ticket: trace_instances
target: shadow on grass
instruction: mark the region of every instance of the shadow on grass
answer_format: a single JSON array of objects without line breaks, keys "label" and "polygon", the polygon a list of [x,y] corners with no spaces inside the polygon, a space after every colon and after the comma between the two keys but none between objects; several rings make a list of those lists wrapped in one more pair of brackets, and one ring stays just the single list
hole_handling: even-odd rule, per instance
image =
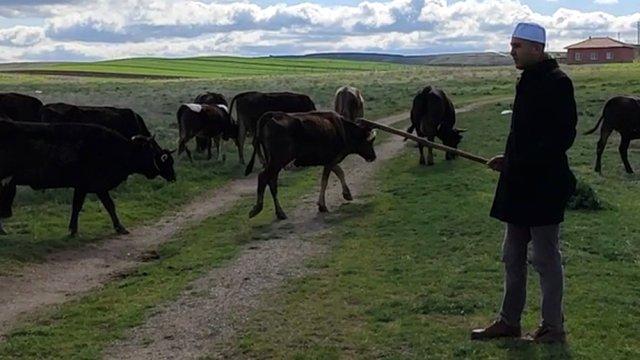
[{"label": "shadow on grass", "polygon": [[506,350],[506,359],[572,359],[570,347],[568,344],[556,344],[548,345],[532,343],[521,339],[515,340],[502,340],[496,344],[500,348]]}]

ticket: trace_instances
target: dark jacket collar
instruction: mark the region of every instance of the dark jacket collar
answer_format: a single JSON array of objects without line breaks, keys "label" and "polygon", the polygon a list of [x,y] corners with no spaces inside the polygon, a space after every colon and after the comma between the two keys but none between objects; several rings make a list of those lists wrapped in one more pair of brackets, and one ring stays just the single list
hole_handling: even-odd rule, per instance
[{"label": "dark jacket collar", "polygon": [[559,68],[558,62],[553,58],[546,56],[544,60],[538,63],[530,68],[524,70],[523,75],[524,76],[534,75],[533,76],[546,74],[554,70]]}]

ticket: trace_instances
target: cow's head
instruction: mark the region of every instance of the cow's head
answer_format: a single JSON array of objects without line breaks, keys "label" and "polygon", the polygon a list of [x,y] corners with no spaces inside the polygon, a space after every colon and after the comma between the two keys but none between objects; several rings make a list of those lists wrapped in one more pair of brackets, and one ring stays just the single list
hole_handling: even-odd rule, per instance
[{"label": "cow's head", "polygon": [[131,138],[137,153],[139,154],[139,158],[141,171],[147,178],[151,179],[159,175],[168,181],[172,182],[176,180],[176,176],[173,165],[174,161],[173,160],[172,154],[175,150],[172,151],[161,148],[156,142],[154,137],[150,137],[139,135],[137,135]]},{"label": "cow's head", "polygon": [[344,120],[347,139],[353,152],[358,154],[368,162],[373,162],[376,158],[376,154],[373,146],[377,133],[375,130],[357,120],[354,122]]},{"label": "cow's head", "polygon": [[441,134],[440,135],[442,141],[444,145],[455,148],[457,148],[459,144],[462,139],[463,138],[462,133],[466,131],[466,129],[458,129],[454,128]]}]

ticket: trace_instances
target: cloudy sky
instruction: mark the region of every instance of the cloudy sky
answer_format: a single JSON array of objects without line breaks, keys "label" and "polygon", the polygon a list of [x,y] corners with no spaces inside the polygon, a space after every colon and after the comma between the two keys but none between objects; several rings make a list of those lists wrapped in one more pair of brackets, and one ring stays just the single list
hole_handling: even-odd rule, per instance
[{"label": "cloudy sky", "polygon": [[248,56],[344,51],[387,52],[405,54],[419,54],[470,51],[505,51],[514,24],[520,21],[533,21],[547,26],[550,50],[557,50],[590,36],[619,36],[627,42],[636,42],[636,22],[640,20],[640,0],[292,0],[96,0],[90,1],[68,0],[0,0],[0,62],[54,60],[87,60],[145,56],[243,55]]}]

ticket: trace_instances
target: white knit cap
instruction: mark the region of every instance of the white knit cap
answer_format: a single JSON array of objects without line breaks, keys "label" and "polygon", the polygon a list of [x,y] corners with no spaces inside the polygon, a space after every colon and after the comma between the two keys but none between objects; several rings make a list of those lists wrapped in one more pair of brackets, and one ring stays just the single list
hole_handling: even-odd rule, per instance
[{"label": "white knit cap", "polygon": [[546,42],[546,30],[541,26],[537,24],[533,23],[518,23],[513,33],[513,37],[531,41],[543,44],[547,43]]}]

